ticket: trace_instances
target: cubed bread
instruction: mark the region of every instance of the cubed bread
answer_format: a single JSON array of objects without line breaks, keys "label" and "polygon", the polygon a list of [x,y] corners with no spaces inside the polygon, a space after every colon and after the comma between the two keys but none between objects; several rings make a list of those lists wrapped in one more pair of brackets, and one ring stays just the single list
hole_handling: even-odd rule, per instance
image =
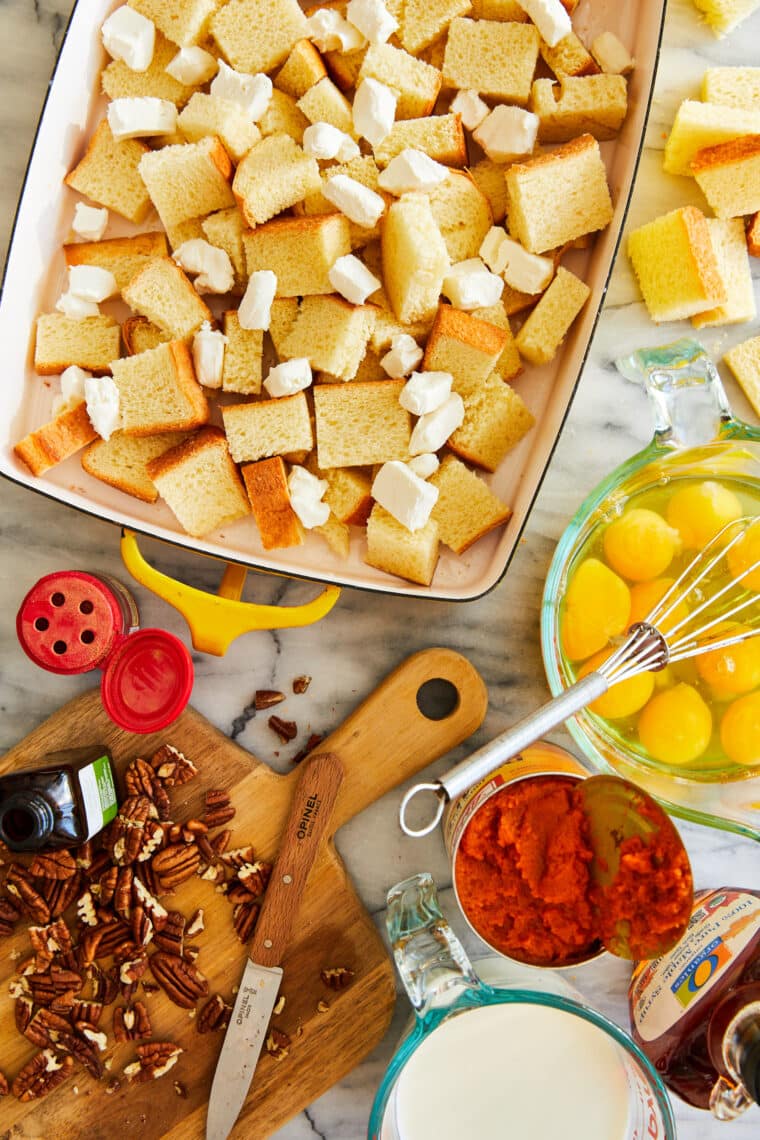
[{"label": "cubed bread", "polygon": [[726,294],[726,301],[715,308],[701,312],[691,319],[695,328],[710,326],[734,324],[751,320],[756,316],[756,306],[745,233],[743,218],[706,218],[720,277]]},{"label": "cubed bread", "polygon": [[299,392],[292,396],[226,406],[221,409],[231,453],[236,462],[252,461],[276,455],[287,455],[312,449],[314,441],[308,405],[304,392]]},{"label": "cubed bread", "polygon": [[333,51],[328,51],[323,54],[324,63],[330,76],[342,92],[347,92],[358,86],[358,76],[368,47],[363,47],[349,52]]},{"label": "cubed bread", "polygon": [[760,134],[742,137],[698,151],[691,163],[691,171],[717,218],[734,218],[760,211]]},{"label": "cubed bread", "polygon": [[477,19],[505,21],[527,22],[529,17],[517,0],[472,0],[471,17]]},{"label": "cubed bread", "polygon": [[270,323],[268,331],[278,357],[280,360],[284,359],[282,348],[284,341],[294,326],[299,310],[299,301],[295,298],[275,298],[271,308]]},{"label": "cubed bread", "polygon": [[399,39],[407,52],[417,55],[424,49],[429,47],[443,36],[454,18],[468,14],[471,9],[470,0],[404,0],[399,16],[400,20]]},{"label": "cubed bread", "polygon": [[527,105],[538,58],[540,37],[537,28],[531,24],[457,18],[450,22],[443,67],[443,77],[450,85],[462,89],[469,89],[523,106]]},{"label": "cubed bread", "polygon": [[142,316],[128,318],[122,325],[122,337],[127,354],[131,356],[156,347],[163,343],[167,343],[172,339],[170,334],[164,332],[146,318]]},{"label": "cubed bread", "polygon": [[166,236],[158,231],[133,236],[66,244],[63,248],[66,266],[89,265],[102,267],[114,274],[119,291],[123,290],[132,278],[153,258],[168,256]]},{"label": "cubed bread", "polygon": [[112,367],[113,378],[118,389],[123,432],[128,435],[146,436],[173,431],[189,431],[208,422],[210,413],[206,396],[196,379],[190,350],[182,340],[171,342],[115,362]]},{"label": "cubed bread", "polygon": [[244,291],[247,281],[243,240],[244,224],[241,214],[235,206],[210,215],[201,221],[202,236],[210,243],[224,250],[229,256],[235,276],[233,292],[240,293]]},{"label": "cubed bread", "polygon": [[197,217],[166,226],[166,234],[171,251],[174,252],[187,241],[198,239],[204,240],[205,236],[202,225],[203,218]]},{"label": "cubed bread", "polygon": [[598,64],[575,33],[571,32],[552,47],[542,40],[540,44],[540,51],[541,57],[557,78],[574,77],[598,74],[600,70]]},{"label": "cubed bread", "polygon": [[68,458],[96,438],[97,434],[88,418],[85,401],[79,401],[48,423],[30,433],[14,446],[14,453],[29,469],[35,475],[40,475],[60,462]]},{"label": "cubed bread", "polygon": [[698,151],[745,135],[760,134],[760,109],[748,110],[742,107],[727,107],[723,105],[686,100],[679,106],[664,149],[663,168],[669,174],[692,175],[691,164]]},{"label": "cubed bread", "polygon": [[325,523],[312,528],[313,533],[317,534],[324,539],[331,551],[342,559],[346,559],[350,552],[350,531],[348,526],[338,520],[331,514]]},{"label": "cubed bread", "polygon": [[701,95],[702,101],[751,110],[757,110],[760,106],[760,67],[715,67],[705,70],[702,81]]},{"label": "cubed bread", "polygon": [[148,474],[185,531],[195,537],[203,537],[224,524],[250,514],[250,506],[237,469],[231,459],[224,435],[217,427],[207,427],[148,463]]},{"label": "cubed bread", "polygon": [[451,170],[446,179],[428,193],[432,213],[442,235],[452,264],[478,256],[481,244],[493,223],[493,217],[488,200],[468,172]]},{"label": "cubed bread", "polygon": [[105,315],[80,319],[71,318],[59,313],[48,313],[39,315],[36,324],[34,366],[38,375],[56,375],[73,364],[96,374],[103,374],[110,371],[112,363],[120,356],[121,338],[119,324],[112,318]]},{"label": "cubed bread", "polygon": [[237,168],[233,182],[233,191],[245,219],[252,228],[266,221],[322,187],[317,160],[306,155],[293,139],[282,133],[264,138],[255,144]]},{"label": "cubed bread", "polygon": [[325,77],[307,90],[301,98],[297,100],[297,107],[311,123],[326,122],[352,136],[354,132],[352,108],[345,96],[329,77]]},{"label": "cubed bread", "polygon": [[297,100],[312,86],[327,75],[322,58],[309,39],[301,39],[294,45],[285,62],[276,74],[274,81],[277,88]]},{"label": "cubed bread", "polygon": [[494,366],[494,372],[504,380],[510,380],[517,376],[522,370],[522,364],[503,300],[492,306],[473,310],[470,315],[475,318],[493,325],[505,332],[507,340],[501,355]]},{"label": "cubed bread", "polygon": [[189,46],[197,43],[204,38],[208,27],[209,20],[217,5],[215,0],[130,0],[130,6],[152,21],[165,36],[179,46]]},{"label": "cubed bread", "polygon": [[430,482],[439,489],[439,497],[431,514],[431,520],[437,523],[441,541],[457,554],[461,554],[480,538],[508,520],[512,510],[494,495],[482,478],[452,455],[445,457],[437,471],[431,476]]},{"label": "cubed bread", "polygon": [[323,499],[330,507],[332,515],[342,523],[361,526],[365,525],[373,504],[371,493],[371,479],[365,471],[359,468],[344,467],[325,471],[318,470],[319,476],[327,480],[328,488]]},{"label": "cubed bread", "polygon": [[425,371],[447,371],[453,376],[453,390],[463,396],[492,373],[507,343],[508,337],[506,331],[449,305],[440,305],[427,344],[422,366]]},{"label": "cubed bread", "polygon": [[760,210],[749,220],[747,231],[747,240],[748,252],[753,256],[760,257]]},{"label": "cubed bread", "polygon": [[253,463],[245,464],[241,471],[255,521],[265,550],[292,547],[303,543],[303,530],[290,502],[285,464],[279,455]]},{"label": "cubed bread", "polygon": [[445,275],[450,264],[445,242],[433,215],[429,199],[426,195],[416,193],[405,195],[390,206],[385,218],[382,233],[382,259],[385,290],[397,320],[406,324],[432,317],[437,309]]},{"label": "cubed bread", "polygon": [[151,200],[139,170],[141,161],[149,152],[147,145],[136,139],[115,140],[105,117],[93,133],[84,155],[77,165],[64,179],[66,184],[99,205],[104,206],[136,224],[141,224],[150,210]]},{"label": "cubed bread", "polygon": [[403,150],[409,148],[421,150],[436,161],[454,167],[464,166],[467,162],[467,146],[460,115],[450,113],[395,122],[389,133],[381,143],[373,149],[378,166],[384,167]]},{"label": "cubed bread", "polygon": [[306,35],[307,27],[305,16],[296,0],[231,0],[218,8],[211,19],[211,34],[231,66],[245,73],[269,72],[283,63],[296,43]]},{"label": "cubed bread", "polygon": [[760,416],[760,336],[756,336],[734,346],[724,355],[723,360],[728,366],[738,382],[757,415]]},{"label": "cubed bread", "polygon": [[148,473],[147,465],[151,461],[182,442],[187,436],[183,433],[170,433],[141,437],[129,436],[118,430],[112,434],[108,440],[97,439],[86,447],[81,457],[81,463],[84,470],[95,478],[141,501],[152,503],[158,499],[158,492]]},{"label": "cubed bread", "polygon": [[315,413],[318,461],[320,468],[367,466],[395,459],[407,459],[411,433],[411,416],[399,403],[399,395],[404,381],[383,381],[320,385],[313,388]]},{"label": "cubed bread", "polygon": [[553,359],[573,322],[590,295],[590,289],[585,283],[564,267],[559,266],[552,282],[528,317],[515,338],[520,355],[533,364],[545,364]]},{"label": "cubed bread", "polygon": [[137,313],[144,316],[164,332],[179,340],[192,336],[204,322],[214,320],[211,311],[195,290],[185,273],[171,258],[156,258],[146,264],[122,291],[123,300]]},{"label": "cubed bread", "polygon": [[511,166],[505,172],[508,200],[509,233],[530,252],[539,254],[558,247],[582,235],[602,229],[612,220],[613,212],[606,172],[597,141],[589,134],[584,134],[550,152]]},{"label": "cubed bread", "polygon": [[390,349],[393,338],[401,334],[405,333],[411,336],[421,345],[426,341],[435,318],[437,309],[419,321],[403,324],[395,317],[387,297],[384,291],[380,291],[379,299],[373,302],[376,313],[375,322],[371,337],[368,351],[382,355]]},{"label": "cubed bread", "polygon": [[[339,174],[344,174],[379,194],[388,202],[394,199],[381,191],[378,184],[379,171],[374,158],[370,155],[361,155],[345,163],[337,163],[329,166],[320,173],[322,186],[331,178]],[[305,196],[304,201],[294,205],[294,214],[308,216],[337,212],[337,207],[326,198],[321,191]],[[349,220],[349,228],[350,244],[352,249],[363,247],[380,235],[382,224],[382,215],[375,226],[370,228],[359,225]]]},{"label": "cubed bread", "polygon": [[727,299],[705,217],[696,207],[688,206],[672,211],[632,231],[628,239],[628,254],[650,315],[656,323],[684,319],[726,303]]},{"label": "cubed bread", "polygon": [[239,104],[211,94],[196,92],[178,117],[177,124],[182,135],[190,142],[196,142],[205,137],[218,137],[233,160],[238,163],[261,136],[259,130]]},{"label": "cubed bread", "polygon": [[489,472],[494,472],[506,455],[534,426],[535,419],[519,395],[494,372],[488,377],[471,386],[463,398],[465,414],[463,422],[447,440],[448,448],[468,462]]},{"label": "cubed bread", "polygon": [[468,172],[489,203],[495,225],[501,223],[505,218],[507,203],[507,194],[505,178],[506,167],[486,158],[468,168]]},{"label": "cubed bread", "polygon": [[438,559],[439,543],[439,532],[437,524],[431,519],[421,528],[414,532],[410,531],[379,505],[375,503],[367,523],[367,545],[365,560],[367,564],[387,573],[427,586],[432,580]]},{"label": "cubed bread", "polygon": [[151,97],[173,102],[176,106],[181,107],[187,102],[196,88],[181,83],[164,70],[178,52],[177,45],[165,37],[160,31],[156,31],[153,57],[146,71],[135,71],[122,60],[112,59],[104,69],[101,75],[101,84],[104,93],[109,99]]},{"label": "cubed bread", "polygon": [[539,117],[539,141],[544,142],[566,142],[585,132],[600,140],[615,138],[627,114],[627,83],[622,75],[597,74],[578,77],[563,77],[557,82],[547,79],[538,79],[533,83],[529,109]]},{"label": "cubed bread", "polygon": [[726,35],[745,19],[760,7],[760,0],[694,0],[695,5],[703,15],[705,21],[717,37],[722,37]]},{"label": "cubed bread", "polygon": [[300,147],[302,143],[305,130],[309,125],[309,120],[300,109],[295,98],[275,88],[266,111],[259,121],[258,125],[262,136],[267,137],[271,135],[284,134],[290,136]]},{"label": "cubed bread", "polygon": [[590,46],[591,54],[601,70],[608,74],[616,74],[627,75],[634,70],[636,62],[620,39],[613,33],[609,31],[604,31],[595,37]]},{"label": "cubed bread", "polygon": [[366,78],[372,78],[390,88],[397,95],[396,120],[413,119],[431,115],[441,88],[441,75],[439,71],[401,49],[386,43],[370,45],[364,57],[358,78],[359,83]]},{"label": "cubed bread", "polygon": [[227,339],[224,355],[222,375],[222,390],[230,392],[257,395],[261,392],[262,378],[263,331],[246,329],[240,326],[237,312],[233,310],[223,313],[223,332]]},{"label": "cubed bread", "polygon": [[328,277],[329,271],[337,259],[350,253],[351,249],[348,219],[341,214],[327,214],[310,217],[277,218],[245,234],[244,244],[248,275],[267,268],[277,275],[277,296],[292,297],[333,293],[334,289]]},{"label": "cubed bread", "polygon": [[342,381],[352,380],[365,353],[375,318],[375,311],[371,305],[356,306],[334,295],[304,297],[292,328],[280,344],[278,354],[287,359],[305,357],[309,359],[313,370],[326,371]]},{"label": "cubed bread", "polygon": [[226,151],[218,139],[209,137],[194,143],[167,146],[143,155],[138,170],[165,228],[192,218],[197,218],[234,205],[235,200],[230,185],[232,165]]}]

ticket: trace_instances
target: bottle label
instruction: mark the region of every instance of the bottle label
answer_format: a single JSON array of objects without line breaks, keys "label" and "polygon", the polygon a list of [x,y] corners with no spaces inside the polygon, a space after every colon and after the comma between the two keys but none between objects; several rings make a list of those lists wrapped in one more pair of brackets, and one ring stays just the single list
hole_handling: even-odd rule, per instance
[{"label": "bottle label", "polygon": [[639,963],[633,973],[629,995],[633,1024],[643,1041],[656,1040],[678,1022],[684,1011],[722,981],[726,971],[757,934],[760,917],[760,897],[740,891],[720,890],[703,895],[692,915],[686,932],[675,948],[660,958]]},{"label": "bottle label", "polygon": [[100,832],[116,815],[118,808],[116,789],[114,783],[111,765],[107,756],[102,756],[80,770],[79,777],[86,818],[87,839]]}]

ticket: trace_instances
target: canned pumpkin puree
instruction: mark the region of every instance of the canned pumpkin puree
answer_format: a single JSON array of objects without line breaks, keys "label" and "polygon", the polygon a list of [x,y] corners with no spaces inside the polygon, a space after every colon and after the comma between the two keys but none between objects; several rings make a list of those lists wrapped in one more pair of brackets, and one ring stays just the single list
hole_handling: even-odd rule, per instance
[{"label": "canned pumpkin puree", "polygon": [[590,866],[593,856],[586,819],[576,785],[589,774],[569,752],[546,742],[538,742],[507,762],[450,804],[443,819],[443,835],[453,866],[453,882],[458,904],[473,931],[496,952],[531,966],[570,967],[595,957],[603,951],[592,906]]}]

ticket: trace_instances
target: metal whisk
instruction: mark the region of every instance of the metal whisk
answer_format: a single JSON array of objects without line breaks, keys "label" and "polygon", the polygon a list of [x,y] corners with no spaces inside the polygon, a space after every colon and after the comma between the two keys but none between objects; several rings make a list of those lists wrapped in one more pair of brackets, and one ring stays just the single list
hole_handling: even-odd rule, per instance
[{"label": "metal whisk", "polygon": [[[400,808],[400,826],[407,836],[418,837],[429,834],[439,824],[447,803],[490,774],[496,768],[604,694],[613,685],[648,671],[660,671],[666,665],[742,642],[760,634],[760,591],[748,591],[741,583],[760,568],[760,558],[712,593],[710,581],[724,577],[728,552],[740,542],[751,525],[760,521],[746,516],[726,525],[684,569],[643,621],[631,626],[624,640],[598,668],[452,768],[437,781],[418,783],[405,795]],[[410,827],[406,818],[410,803],[419,793],[432,791],[438,800],[433,818],[421,828]],[[737,632],[709,636],[711,630],[743,613],[758,622]],[[686,598],[697,603],[686,616],[663,630],[666,622]],[[702,624],[698,623],[708,609],[712,616]]]}]

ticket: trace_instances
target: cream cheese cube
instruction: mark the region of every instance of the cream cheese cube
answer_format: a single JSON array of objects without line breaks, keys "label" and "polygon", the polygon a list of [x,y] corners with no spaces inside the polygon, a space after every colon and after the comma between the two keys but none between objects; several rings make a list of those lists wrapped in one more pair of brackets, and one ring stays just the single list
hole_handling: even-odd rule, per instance
[{"label": "cream cheese cube", "polygon": [[378,146],[390,132],[394,124],[397,101],[397,95],[384,84],[372,78],[364,78],[356,91],[353,104],[353,121],[356,132],[363,137],[374,147]]},{"label": "cream cheese cube", "polygon": [[455,307],[467,311],[496,304],[502,295],[504,282],[499,276],[489,271],[480,258],[471,258],[453,265],[444,279],[442,291]]},{"label": "cream cheese cube", "polygon": [[352,304],[362,305],[371,294],[381,287],[382,283],[364,264],[359,258],[351,254],[339,257],[328,272],[328,278],[334,289]]},{"label": "cream cheese cube", "polygon": [[517,107],[500,105],[491,111],[474,132],[473,137],[493,162],[504,163],[533,152],[536,142],[540,121],[537,115]]},{"label": "cream cheese cube", "polygon": [[199,383],[208,388],[219,389],[222,385],[222,376],[225,347],[228,339],[219,331],[213,330],[209,322],[204,320],[200,330],[194,336],[192,347],[192,356],[196,377]]},{"label": "cream cheese cube", "polygon": [[112,272],[102,267],[91,265],[78,265],[69,267],[69,292],[80,300],[98,303],[104,301],[118,292],[117,282]]},{"label": "cream cheese cube", "polygon": [[595,38],[591,45],[590,51],[603,73],[627,75],[635,68],[635,61],[620,40],[612,32],[606,31]]},{"label": "cream cheese cube", "polygon": [[258,122],[266,112],[272,97],[273,87],[271,79],[263,73],[254,75],[239,72],[227,65],[223,60],[219,60],[217,73],[210,85],[210,94],[238,104],[250,117],[253,122]]},{"label": "cream cheese cube", "polygon": [[272,304],[276,294],[277,286],[277,278],[275,273],[269,270],[254,271],[250,276],[246,290],[241,300],[238,310],[238,320],[241,328],[248,329],[268,330],[270,322]]},{"label": "cream cheese cube", "polygon": [[321,52],[331,51],[348,52],[360,49],[365,46],[366,40],[357,27],[347,21],[335,9],[319,9],[307,18],[307,36]]},{"label": "cream cheese cube", "polygon": [[407,467],[413,471],[420,479],[427,479],[439,469],[440,461],[435,453],[421,453],[407,461]]},{"label": "cream cheese cube", "polygon": [[148,19],[128,5],[124,5],[114,10],[101,26],[101,36],[105,49],[112,58],[123,61],[131,70],[141,72],[146,71],[152,61],[155,43],[155,25]]},{"label": "cream cheese cube", "polygon": [[158,136],[175,132],[177,125],[177,109],[174,103],[149,96],[117,98],[108,104],[107,115],[109,126],[115,139],[120,140],[142,137]]},{"label": "cream cheese cube", "polygon": [[84,300],[67,291],[61,295],[56,303],[56,309],[72,319],[83,319],[87,317],[96,316],[100,316],[100,311],[97,303]]},{"label": "cream cheese cube", "polygon": [[336,159],[341,162],[347,162],[360,155],[360,150],[357,144],[350,136],[333,125],[325,122],[318,122],[307,127],[304,132],[302,145],[305,153],[319,160],[329,160]]},{"label": "cream cheese cube", "polygon": [[328,488],[328,482],[315,476],[302,466],[294,465],[287,480],[291,507],[306,530],[327,523],[330,513],[329,505],[321,500]]},{"label": "cream cheese cube", "polygon": [[181,48],[165,68],[166,73],[179,82],[188,86],[198,86],[204,84],[216,74],[218,69],[218,61],[211,53],[196,45]]},{"label": "cream cheese cube", "polygon": [[435,410],[420,417],[413,430],[409,446],[410,455],[414,456],[425,453],[438,451],[446,442],[450,436],[463,422],[465,412],[462,398],[456,393],[452,393],[442,405]]},{"label": "cream cheese cube", "polygon": [[460,114],[462,123],[467,130],[474,131],[489,114],[490,108],[480,97],[476,90],[460,90],[450,106],[451,112]]},{"label": "cream cheese cube", "polygon": [[500,272],[506,283],[514,289],[527,294],[536,294],[544,291],[551,281],[555,272],[555,265],[553,259],[529,253],[515,240],[505,236],[499,251],[503,266]]},{"label": "cream cheese cube", "polygon": [[573,30],[570,17],[560,0],[516,0],[537,27],[542,38],[551,47],[555,46]]},{"label": "cream cheese cube", "polygon": [[380,360],[381,366],[391,378],[397,379],[407,376],[414,370],[421,361],[424,355],[424,351],[410,334],[402,333],[392,337],[391,348]]},{"label": "cream cheese cube", "polygon": [[98,241],[102,239],[109,221],[109,211],[105,208],[98,208],[89,206],[79,201],[75,206],[74,218],[72,222],[72,229],[78,236],[90,241]]},{"label": "cream cheese cube", "polygon": [[229,292],[234,285],[234,271],[228,253],[203,239],[195,238],[186,241],[179,246],[172,255],[174,261],[188,274],[197,274],[194,281],[194,287],[200,293],[212,293],[219,294]]},{"label": "cream cheese cube", "polygon": [[119,390],[111,375],[99,377],[89,376],[84,380],[84,388],[87,414],[95,430],[104,440],[108,440],[113,433],[121,427],[121,420]]},{"label": "cream cheese cube", "polygon": [[428,521],[439,495],[438,489],[421,478],[405,463],[398,460],[383,463],[374,479],[371,490],[372,497],[402,525],[411,532],[421,529]]},{"label": "cream cheese cube", "polygon": [[394,32],[398,30],[399,26],[398,22],[388,10],[383,0],[349,0],[346,10],[346,18],[370,43],[377,44],[385,43]]},{"label": "cream cheese cube", "polygon": [[365,228],[374,228],[385,209],[385,202],[382,196],[347,175],[339,174],[328,179],[322,188],[322,195],[347,217],[356,224]]},{"label": "cream cheese cube", "polygon": [[427,192],[434,189],[448,177],[449,172],[447,167],[437,162],[421,151],[411,148],[404,148],[379,175],[378,182],[380,188],[398,196],[413,191]]},{"label": "cream cheese cube", "polygon": [[493,273],[501,274],[507,262],[507,254],[502,248],[507,236],[505,228],[497,226],[492,226],[485,236],[479,250],[479,256]]},{"label": "cream cheese cube", "polygon": [[452,374],[441,371],[430,371],[428,372],[413,372],[409,379],[399,395],[399,402],[401,406],[411,413],[418,416],[433,412],[446,402],[451,392],[453,381]]},{"label": "cream cheese cube", "polygon": [[312,370],[308,358],[292,358],[272,368],[264,381],[263,385],[270,396],[278,398],[292,395],[305,389],[312,384]]}]

